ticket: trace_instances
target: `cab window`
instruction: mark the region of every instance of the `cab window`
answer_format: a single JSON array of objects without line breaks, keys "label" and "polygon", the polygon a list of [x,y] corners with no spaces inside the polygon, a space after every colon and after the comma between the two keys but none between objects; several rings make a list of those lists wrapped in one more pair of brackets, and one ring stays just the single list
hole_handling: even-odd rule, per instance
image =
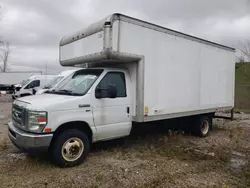
[{"label": "cab window", "polygon": [[[116,86],[117,92],[117,97],[125,97],[127,96],[126,91],[126,86],[125,77],[124,73],[120,72],[111,72],[107,73],[98,85],[97,88],[102,90],[103,91],[107,91],[107,89],[109,85],[112,85]],[[103,97],[101,98],[106,98],[109,96],[104,94],[102,95]]]},{"label": "cab window", "polygon": [[28,84],[25,88],[25,89],[29,89],[37,87],[41,86],[40,85],[40,80],[34,80]]}]

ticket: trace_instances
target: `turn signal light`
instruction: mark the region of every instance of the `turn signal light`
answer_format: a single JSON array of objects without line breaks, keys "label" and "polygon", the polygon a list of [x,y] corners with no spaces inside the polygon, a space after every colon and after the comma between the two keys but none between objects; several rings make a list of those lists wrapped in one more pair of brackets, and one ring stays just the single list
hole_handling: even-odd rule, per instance
[{"label": "turn signal light", "polygon": [[50,128],[46,128],[45,127],[44,132],[51,132],[52,129]]}]

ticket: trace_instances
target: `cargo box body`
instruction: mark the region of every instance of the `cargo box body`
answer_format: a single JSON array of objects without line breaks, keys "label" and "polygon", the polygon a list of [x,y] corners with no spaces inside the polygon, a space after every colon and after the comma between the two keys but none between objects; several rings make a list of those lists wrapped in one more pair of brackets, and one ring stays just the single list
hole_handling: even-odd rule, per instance
[{"label": "cargo box body", "polygon": [[90,67],[105,67],[124,68],[128,70],[131,78],[132,84],[131,90],[134,108],[132,109],[133,115],[133,120],[138,122],[151,121],[193,115],[208,113],[212,113],[219,109],[232,109],[234,105],[234,86],[235,64],[235,49],[191,36],[123,15],[118,14],[114,14],[68,37],[64,37],[61,41],[60,46],[60,63],[64,66],[80,66],[86,63]]}]

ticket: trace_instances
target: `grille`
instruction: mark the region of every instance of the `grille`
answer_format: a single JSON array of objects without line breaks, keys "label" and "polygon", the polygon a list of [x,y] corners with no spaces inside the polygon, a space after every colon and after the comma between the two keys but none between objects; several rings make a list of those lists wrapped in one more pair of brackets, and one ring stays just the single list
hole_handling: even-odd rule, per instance
[{"label": "grille", "polygon": [[12,118],[14,127],[15,126],[22,129],[26,129],[27,123],[27,111],[28,113],[27,109],[26,109],[15,104],[13,104],[12,113]]}]

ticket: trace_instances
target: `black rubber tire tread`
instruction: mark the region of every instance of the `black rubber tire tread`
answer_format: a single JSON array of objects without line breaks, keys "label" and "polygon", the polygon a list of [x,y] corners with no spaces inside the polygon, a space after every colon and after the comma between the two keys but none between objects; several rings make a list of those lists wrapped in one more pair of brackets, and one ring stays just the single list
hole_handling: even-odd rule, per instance
[{"label": "black rubber tire tread", "polygon": [[[198,116],[195,122],[194,127],[194,133],[196,136],[203,137],[207,137],[212,129],[212,117],[208,116]],[[202,126],[205,120],[206,121],[209,123],[209,129],[207,133],[208,134],[203,134],[202,131]]]},{"label": "black rubber tire tread", "polygon": [[[88,154],[90,149],[90,145],[88,137],[85,133],[79,130],[75,129],[68,129],[70,130],[66,130],[58,135],[56,135],[56,137],[53,141],[51,149],[50,147],[50,152],[54,161],[56,165],[63,168],[67,167],[71,167],[79,165],[84,162],[84,161]],[[73,138],[71,137],[76,137],[82,140],[82,141],[84,145],[84,150],[82,156],[75,161],[71,162],[66,161],[63,157],[61,153],[61,149],[63,145],[68,139]]]}]

